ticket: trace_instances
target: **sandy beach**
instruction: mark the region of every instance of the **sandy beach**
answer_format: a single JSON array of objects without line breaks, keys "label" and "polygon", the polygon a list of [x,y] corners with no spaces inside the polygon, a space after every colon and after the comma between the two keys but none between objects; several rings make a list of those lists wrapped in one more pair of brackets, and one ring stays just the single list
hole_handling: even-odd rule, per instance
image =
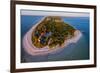
[{"label": "sandy beach", "polygon": [[77,43],[77,41],[81,38],[82,34],[79,30],[77,30],[74,32],[74,36],[70,39],[65,40],[64,44],[63,45],[63,46],[56,45],[58,46],[54,47],[54,50],[53,48],[51,49],[47,46],[43,47],[45,48],[40,48],[40,49],[36,47],[32,44],[32,40],[31,39],[33,30],[35,29],[38,24],[42,22],[45,18],[45,17],[40,20],[42,21],[40,21],[35,25],[27,32],[23,38],[23,43],[22,41],[23,47],[27,53],[34,56],[35,55],[45,55],[46,54],[59,52],[61,50],[65,47],[66,47],[71,43]]}]

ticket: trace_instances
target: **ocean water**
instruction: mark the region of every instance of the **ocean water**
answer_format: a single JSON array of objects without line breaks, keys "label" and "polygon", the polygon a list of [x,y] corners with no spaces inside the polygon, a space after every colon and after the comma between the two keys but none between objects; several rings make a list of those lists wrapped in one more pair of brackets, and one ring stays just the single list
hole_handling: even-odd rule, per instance
[{"label": "ocean water", "polygon": [[[64,22],[69,24],[75,28],[81,31],[82,32],[82,36],[78,42],[73,44],[73,43],[66,47],[62,50],[59,52],[53,54],[49,54],[41,56],[33,56],[29,55],[26,51],[25,53],[23,46],[21,44],[21,62],[25,63],[26,62],[43,62],[47,61],[45,62],[50,61],[62,61],[67,60],[65,61],[70,60],[85,60],[89,59],[89,17],[62,17],[62,18]],[[21,15],[21,40],[23,37],[26,33],[26,32],[30,30],[32,26],[33,26],[44,16],[33,16]]]}]

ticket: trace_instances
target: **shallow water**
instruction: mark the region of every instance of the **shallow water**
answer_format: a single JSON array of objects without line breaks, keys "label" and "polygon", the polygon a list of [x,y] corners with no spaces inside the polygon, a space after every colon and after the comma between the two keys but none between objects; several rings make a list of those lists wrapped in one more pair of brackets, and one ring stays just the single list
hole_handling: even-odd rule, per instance
[{"label": "shallow water", "polygon": [[[63,21],[69,24],[75,28],[81,31],[83,35],[82,36],[78,42],[73,44],[71,44],[68,46],[64,48],[64,49],[59,52],[53,54],[49,54],[40,56],[32,56],[28,54],[26,53],[28,52],[25,52],[23,47],[21,45],[21,62],[37,62],[52,61],[56,61],[71,60],[84,60],[89,59],[89,18],[87,17],[65,17],[67,18],[63,17],[62,16]],[[31,30],[31,27],[37,23],[43,16],[30,16],[22,15],[21,18],[21,38],[23,38],[23,37],[30,28]]]}]

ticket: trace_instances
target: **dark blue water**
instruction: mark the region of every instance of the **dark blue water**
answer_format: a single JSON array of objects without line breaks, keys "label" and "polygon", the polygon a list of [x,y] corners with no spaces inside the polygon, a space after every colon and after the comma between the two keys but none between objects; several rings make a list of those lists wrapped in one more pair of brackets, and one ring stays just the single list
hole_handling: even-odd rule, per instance
[{"label": "dark blue water", "polygon": [[[89,17],[62,17],[62,18],[64,22],[69,24],[75,28],[81,31],[83,35],[82,36],[78,42],[74,44],[70,44],[70,45],[64,48],[64,49],[57,53],[44,55],[45,56],[32,56],[28,54],[26,53],[28,52],[25,52],[23,47],[21,45],[21,62],[37,62],[52,61],[57,61],[72,60],[84,60],[89,59]],[[26,32],[30,30],[32,26],[36,24],[43,16],[30,16],[22,15],[21,18],[21,38],[23,38],[23,37],[26,33]]]}]

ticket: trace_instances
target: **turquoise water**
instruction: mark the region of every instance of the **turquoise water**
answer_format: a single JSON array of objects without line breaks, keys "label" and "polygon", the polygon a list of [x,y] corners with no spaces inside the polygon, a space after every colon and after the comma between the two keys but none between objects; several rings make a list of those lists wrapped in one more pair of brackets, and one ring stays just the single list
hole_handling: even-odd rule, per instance
[{"label": "turquoise water", "polygon": [[[89,17],[62,17],[62,18],[64,22],[69,24],[75,28],[81,31],[83,35],[82,36],[78,42],[73,44],[71,44],[63,49],[63,50],[57,53],[44,55],[42,56],[33,56],[29,55],[26,51],[25,53],[23,46],[21,46],[21,62],[37,62],[52,61],[57,61],[72,60],[85,60],[89,59]],[[23,38],[23,37],[30,28],[31,30],[31,27],[37,23],[43,16],[33,16],[21,15],[21,38]]]}]

